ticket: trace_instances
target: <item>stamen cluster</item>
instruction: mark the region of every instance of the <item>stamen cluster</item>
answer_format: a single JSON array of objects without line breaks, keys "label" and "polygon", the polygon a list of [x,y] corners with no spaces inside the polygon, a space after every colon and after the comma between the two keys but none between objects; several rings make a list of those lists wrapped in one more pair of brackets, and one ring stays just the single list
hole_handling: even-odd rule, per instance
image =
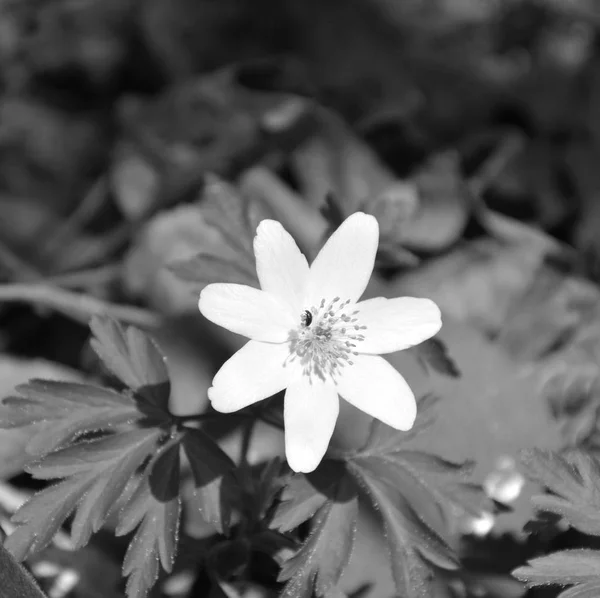
[{"label": "stamen cluster", "polygon": [[359,310],[349,311],[351,300],[341,302],[340,297],[336,297],[328,303],[323,298],[318,306],[313,306],[301,315],[299,328],[291,332],[291,360],[299,359],[303,367],[303,373],[310,376],[314,374],[322,378],[326,376],[334,377],[342,366],[353,365],[351,357],[359,354],[356,350],[356,344],[365,338],[361,331],[366,330],[366,326],[359,324]]}]

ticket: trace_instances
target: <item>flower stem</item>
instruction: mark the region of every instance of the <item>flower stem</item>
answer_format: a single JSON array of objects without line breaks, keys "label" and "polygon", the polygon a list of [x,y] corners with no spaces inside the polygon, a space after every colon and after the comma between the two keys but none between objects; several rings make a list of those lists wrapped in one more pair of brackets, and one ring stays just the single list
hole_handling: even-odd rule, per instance
[{"label": "flower stem", "polygon": [[242,435],[240,451],[240,465],[244,466],[248,465],[248,456],[256,419],[250,417],[245,423],[242,429]]}]

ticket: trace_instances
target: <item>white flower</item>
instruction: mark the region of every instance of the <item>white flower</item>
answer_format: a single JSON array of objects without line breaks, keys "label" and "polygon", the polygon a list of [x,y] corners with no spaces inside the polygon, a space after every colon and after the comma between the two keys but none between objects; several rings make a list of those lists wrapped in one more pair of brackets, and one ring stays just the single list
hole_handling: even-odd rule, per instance
[{"label": "white flower", "polygon": [[285,390],[284,413],[286,458],[294,471],[309,472],[315,469],[325,454],[338,416],[340,395],[351,404],[396,429],[409,430],[416,418],[416,400],[406,381],[380,354],[395,352],[420,343],[436,334],[441,326],[440,310],[431,300],[407,297],[390,299],[380,297],[358,302],[367,285],[373,269],[378,242],[379,231],[376,218],[362,213],[355,213],[344,221],[328,240],[310,267],[293,239],[278,221],[264,220],[258,225],[254,248],[261,290],[238,284],[210,284],[200,294],[199,309],[206,318],[227,329],[252,339],[224,364],[214,378],[208,396],[217,412],[233,412]]}]

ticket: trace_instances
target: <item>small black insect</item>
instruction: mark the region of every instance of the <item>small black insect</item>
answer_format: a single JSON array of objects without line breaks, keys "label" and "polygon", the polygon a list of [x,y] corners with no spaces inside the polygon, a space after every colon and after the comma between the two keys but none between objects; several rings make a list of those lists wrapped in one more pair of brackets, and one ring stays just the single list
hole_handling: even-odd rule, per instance
[{"label": "small black insect", "polygon": [[301,322],[304,327],[309,327],[312,322],[313,318],[312,313],[308,310],[306,310],[302,313],[301,318]]}]

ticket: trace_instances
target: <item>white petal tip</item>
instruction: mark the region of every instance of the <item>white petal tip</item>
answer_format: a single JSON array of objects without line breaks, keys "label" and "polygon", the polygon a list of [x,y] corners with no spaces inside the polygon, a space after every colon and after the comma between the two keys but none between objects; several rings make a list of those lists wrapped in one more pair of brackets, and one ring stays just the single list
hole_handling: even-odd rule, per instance
[{"label": "white petal tip", "polygon": [[345,221],[356,221],[363,220],[363,222],[368,223],[374,224],[378,226],[378,221],[373,215],[362,212],[355,212],[348,217]]},{"label": "white petal tip", "polygon": [[293,471],[297,473],[311,473],[317,468],[321,461],[321,459],[316,461],[312,456],[311,457],[300,459],[296,457],[291,459],[288,456],[288,464]]},{"label": "white petal tip", "polygon": [[200,293],[198,300],[198,308],[200,312],[204,315],[203,309],[205,305],[206,297],[207,296],[203,293],[207,287],[205,287]]},{"label": "white petal tip", "polygon": [[231,409],[228,404],[227,398],[223,394],[220,395],[217,389],[212,385],[207,392],[208,397],[211,403],[212,408],[216,411],[223,413],[229,413],[239,410],[237,409]]},{"label": "white petal tip", "polygon": [[401,413],[398,413],[396,417],[391,417],[384,423],[386,423],[395,429],[401,431],[409,431],[414,425],[417,413],[415,402],[414,407],[405,407]]},{"label": "white petal tip", "polygon": [[207,284],[200,292],[198,303],[198,308],[201,314],[210,321],[213,321],[209,314],[219,305],[215,300],[216,294],[217,296],[219,286],[224,286],[220,284]]},{"label": "white petal tip", "polygon": [[268,234],[275,230],[279,231],[284,228],[279,221],[271,219],[263,219],[258,225],[256,229],[256,233],[255,238],[260,236],[264,234]]}]

